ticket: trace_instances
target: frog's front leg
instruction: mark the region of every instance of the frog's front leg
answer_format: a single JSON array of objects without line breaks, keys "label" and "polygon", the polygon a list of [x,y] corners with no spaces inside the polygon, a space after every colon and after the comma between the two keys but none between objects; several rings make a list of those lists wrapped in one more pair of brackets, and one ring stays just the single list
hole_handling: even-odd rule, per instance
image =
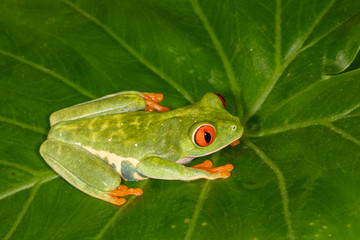
[{"label": "frog's front leg", "polygon": [[144,93],[133,91],[126,91],[109,95],[93,100],[72,106],[62,109],[53,113],[50,117],[50,125],[52,126],[59,122],[73,120],[86,117],[92,117],[136,111],[142,110],[149,111],[153,111],[154,109],[161,112],[170,110],[169,108],[162,106],[158,104],[163,98],[163,94],[159,93]]},{"label": "frog's front leg", "polygon": [[[207,171],[211,173],[222,173],[224,176],[224,178],[228,177],[231,175],[230,172],[231,171],[235,168],[234,167],[232,164],[228,164],[221,166],[212,168],[213,164],[210,160],[205,160],[204,162],[197,165],[190,167],[193,168],[199,169]],[[226,176],[227,175],[229,176]]]},{"label": "frog's front leg", "polygon": [[68,182],[80,190],[92,196],[109,202],[117,205],[121,205],[125,203],[126,199],[117,197],[129,195],[142,195],[142,189],[128,189],[126,186],[120,185],[121,179],[117,172],[108,164],[100,158],[92,154],[86,150],[78,146],[65,143],[55,139],[48,139],[41,145],[40,152],[43,157],[52,168]]},{"label": "frog's front leg", "polygon": [[230,171],[234,168],[233,165],[229,164],[216,168],[212,168],[212,164],[211,161],[206,161],[203,163],[193,167],[187,167],[175,162],[173,162],[157,157],[150,157],[143,160],[137,165],[136,170],[140,173],[150,178],[162,179],[167,180],[179,180],[188,181],[200,179],[202,178],[211,180],[221,178],[227,178],[231,175]]}]

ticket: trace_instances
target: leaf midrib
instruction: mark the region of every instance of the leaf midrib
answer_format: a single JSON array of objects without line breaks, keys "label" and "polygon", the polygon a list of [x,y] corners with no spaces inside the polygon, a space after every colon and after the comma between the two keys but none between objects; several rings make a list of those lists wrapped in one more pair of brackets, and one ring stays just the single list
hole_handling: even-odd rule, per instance
[{"label": "leaf midrib", "polygon": [[[38,131],[36,132],[42,133],[44,132],[40,132]],[[66,0],[63,2],[68,2]],[[183,96],[185,97],[184,93]],[[204,190],[203,188],[202,192]],[[1,49],[0,52],[1,54]],[[276,84],[276,83],[275,82],[275,84]],[[1,120],[1,119],[0,118],[0,120]],[[35,131],[36,131],[36,130],[35,129]],[[40,129],[40,131],[41,131],[41,130]],[[201,194],[200,195],[201,197]]]},{"label": "leaf midrib", "polygon": [[235,99],[238,117],[243,117],[243,110],[241,96],[241,90],[237,82],[233,68],[231,63],[223,48],[221,43],[214,30],[209,22],[207,17],[200,6],[197,0],[190,0],[194,11],[201,21],[211,40],[222,62],[227,76],[229,80],[230,86]]}]

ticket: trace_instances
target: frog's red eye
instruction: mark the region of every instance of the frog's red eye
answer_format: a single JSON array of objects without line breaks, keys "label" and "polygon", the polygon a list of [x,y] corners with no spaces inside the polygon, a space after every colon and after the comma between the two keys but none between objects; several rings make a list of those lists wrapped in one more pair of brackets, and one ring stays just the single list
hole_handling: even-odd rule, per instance
[{"label": "frog's red eye", "polygon": [[215,131],[214,127],[210,125],[202,125],[195,131],[194,138],[195,143],[199,146],[204,147],[210,145],[215,139],[216,134]]},{"label": "frog's red eye", "polygon": [[213,93],[218,96],[222,102],[224,107],[226,106],[226,104],[225,100],[222,95],[221,95],[217,93]]}]

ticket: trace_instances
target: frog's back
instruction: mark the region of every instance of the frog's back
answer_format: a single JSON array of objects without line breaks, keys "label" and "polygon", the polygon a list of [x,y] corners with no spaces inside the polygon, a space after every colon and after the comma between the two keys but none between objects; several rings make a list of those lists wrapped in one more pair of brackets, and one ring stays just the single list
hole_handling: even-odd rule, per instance
[{"label": "frog's back", "polygon": [[165,114],[141,111],[139,112],[132,112],[110,115],[88,118],[79,119],[72,121],[67,121],[59,123],[53,126],[49,134],[49,138],[55,138],[70,144],[75,144],[83,147],[115,154],[124,157],[130,157],[138,159],[144,158],[144,155],[154,155],[157,150],[156,146],[162,141],[161,132],[153,130],[159,128],[163,121],[158,119],[166,119]]}]

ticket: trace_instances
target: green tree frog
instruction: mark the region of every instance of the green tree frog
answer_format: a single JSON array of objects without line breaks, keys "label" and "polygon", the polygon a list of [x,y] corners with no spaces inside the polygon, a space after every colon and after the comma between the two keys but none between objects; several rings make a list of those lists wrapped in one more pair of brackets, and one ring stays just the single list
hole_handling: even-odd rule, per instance
[{"label": "green tree frog", "polygon": [[189,181],[203,178],[212,180],[222,178],[228,178],[233,167],[232,163],[213,168],[211,161],[207,160],[200,164],[190,167],[183,166],[197,157],[203,156],[216,152],[232,143],[237,143],[243,132],[243,127],[240,123],[239,118],[232,115],[225,110],[225,101],[219,94],[207,93],[200,101],[187,106],[172,110],[158,104],[164,98],[162,94],[128,91],[114,94],[59,110],[50,116],[50,129],[47,140],[41,145],[40,152],[45,161],[61,176],[71,184],[80,190],[92,196],[117,205],[123,205],[127,200],[122,196],[131,195],[141,196],[143,192],[141,188],[128,188],[124,185],[120,185],[122,179],[130,181],[143,180],[149,178],[169,180],[178,180]]}]

